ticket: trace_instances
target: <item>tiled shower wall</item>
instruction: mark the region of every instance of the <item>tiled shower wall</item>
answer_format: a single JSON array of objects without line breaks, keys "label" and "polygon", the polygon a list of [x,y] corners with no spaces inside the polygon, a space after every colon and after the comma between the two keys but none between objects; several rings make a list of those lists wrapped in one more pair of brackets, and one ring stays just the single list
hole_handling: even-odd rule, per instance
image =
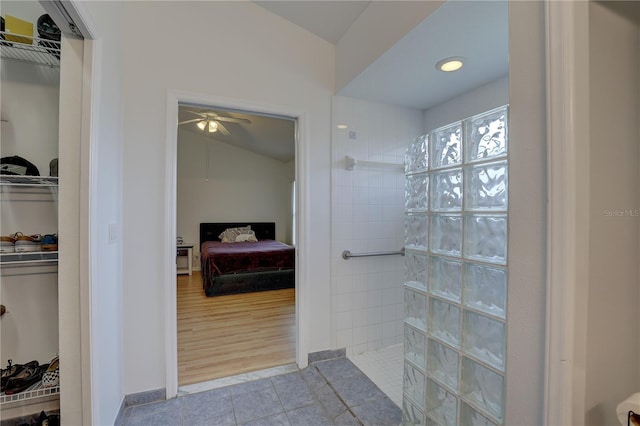
[{"label": "tiled shower wall", "polygon": [[[403,167],[405,150],[416,137],[423,133],[423,111],[339,96],[334,96],[332,103],[332,176],[331,228],[332,343],[335,348],[347,347],[347,355],[355,354],[402,342],[404,311],[403,305],[404,259],[400,256],[342,259],[341,254],[343,250],[359,253],[400,250],[404,244],[404,176]],[[346,155],[361,161],[382,162],[384,166],[368,166],[358,163],[352,171],[346,169]],[[337,128],[343,124],[348,128]]]}]

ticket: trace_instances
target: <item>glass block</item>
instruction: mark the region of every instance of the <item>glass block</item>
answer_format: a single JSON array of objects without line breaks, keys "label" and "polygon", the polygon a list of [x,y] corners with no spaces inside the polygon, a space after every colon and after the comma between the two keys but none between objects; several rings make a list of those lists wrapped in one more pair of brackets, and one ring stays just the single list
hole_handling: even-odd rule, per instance
[{"label": "glass block", "polygon": [[428,380],[427,389],[427,415],[435,419],[441,426],[457,425],[457,397],[440,386],[432,380]]},{"label": "glass block", "polygon": [[405,320],[420,330],[426,330],[427,307],[426,296],[405,287]]},{"label": "glass block", "polygon": [[461,404],[461,417],[460,424],[467,426],[497,426],[484,416],[465,403],[463,401]]},{"label": "glass block", "polygon": [[500,370],[504,371],[504,363],[506,340],[504,323],[469,311],[465,311],[464,316],[463,342],[462,346],[465,353],[473,356]]},{"label": "glass block", "polygon": [[422,411],[411,402],[404,398],[403,399],[403,407],[402,426],[416,426],[424,424],[424,415]]},{"label": "glass block", "polygon": [[411,174],[426,171],[428,166],[428,136],[424,135],[416,139],[407,149],[405,155],[405,174]]},{"label": "glass block", "polygon": [[405,267],[405,282],[417,287],[423,288],[426,292],[427,288],[427,256],[422,254],[415,253],[407,250],[404,257]]},{"label": "glass block", "polygon": [[462,159],[461,152],[461,138],[462,128],[460,122],[456,124],[436,130],[430,134],[430,167],[433,169],[460,164]]},{"label": "glass block", "polygon": [[430,198],[432,211],[460,211],[462,208],[463,197],[462,190],[462,172],[460,168],[454,170],[431,174],[431,193]]},{"label": "glass block", "polygon": [[462,220],[461,215],[435,215],[431,215],[430,228],[431,237],[430,244],[430,252],[444,254],[457,257],[461,256],[462,238]]},{"label": "glass block", "polygon": [[503,377],[496,373],[463,356],[462,363],[461,392],[462,397],[481,408],[501,422],[503,418],[504,405],[503,407],[504,395]]},{"label": "glass block", "polygon": [[424,374],[405,361],[404,366],[403,391],[405,395],[406,395],[414,401],[424,401],[425,397],[425,393],[426,379]]},{"label": "glass block", "polygon": [[404,353],[405,358],[411,361],[424,370],[425,366],[426,338],[424,334],[417,331],[412,328],[405,325],[404,330],[405,330]]},{"label": "glass block", "polygon": [[457,352],[433,340],[429,340],[427,360],[427,372],[429,376],[438,380],[442,383],[448,386],[454,390],[458,390],[458,368],[459,356]]},{"label": "glass block", "polygon": [[507,123],[508,118],[507,107],[503,107],[471,118],[465,121],[466,136],[465,153],[465,158],[467,162],[479,161],[486,159],[495,158],[506,155],[508,138]]},{"label": "glass block", "polygon": [[476,165],[465,168],[465,206],[467,210],[507,210],[507,163],[504,161],[495,163]]},{"label": "glass block", "polygon": [[465,218],[465,245],[464,249],[466,258],[501,264],[506,264],[507,256],[507,215],[467,215]]},{"label": "glass block", "polygon": [[428,225],[429,223],[427,213],[405,213],[405,247],[412,249],[423,250],[427,251],[428,235]]},{"label": "glass block", "polygon": [[448,303],[435,299],[430,299],[429,316],[429,332],[430,336],[435,337],[455,347],[459,347],[460,335],[460,309]]},{"label": "glass block", "polygon": [[427,208],[428,196],[427,198],[428,182],[428,177],[427,173],[417,173],[419,174],[409,175],[405,177],[405,211],[425,211]]},{"label": "glass block", "polygon": [[430,282],[429,291],[433,294],[459,303],[461,299],[462,277],[462,263],[458,261],[450,260],[440,257],[430,256]]},{"label": "glass block", "polygon": [[486,313],[500,317],[505,319],[506,311],[507,281],[507,270],[503,268],[490,267],[469,262],[465,264],[464,286],[463,295],[464,305]]}]

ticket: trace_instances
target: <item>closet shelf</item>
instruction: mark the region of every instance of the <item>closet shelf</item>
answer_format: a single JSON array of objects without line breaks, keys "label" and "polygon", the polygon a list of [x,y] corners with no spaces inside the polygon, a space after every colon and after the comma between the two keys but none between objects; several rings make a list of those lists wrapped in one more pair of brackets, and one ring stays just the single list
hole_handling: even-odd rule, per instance
[{"label": "closet shelf", "polygon": [[60,67],[60,42],[33,37],[29,37],[20,35],[20,38],[32,40],[32,44],[21,43],[13,41],[8,41],[6,37],[15,37],[15,35],[4,32],[0,32],[0,56],[3,58],[32,63],[54,67]]},{"label": "closet shelf", "polygon": [[56,400],[59,399],[60,388],[59,386],[48,388],[41,387],[41,383],[39,383],[26,390],[26,391],[10,395],[0,394],[0,405],[3,411],[4,410],[21,406],[36,404],[52,400]]},{"label": "closet shelf", "polygon": [[0,186],[13,186],[46,187],[58,187],[58,177],[46,176],[34,176],[12,175],[0,175]]},{"label": "closet shelf", "polygon": [[5,266],[15,265],[26,266],[37,264],[46,264],[57,263],[58,259],[58,251],[52,251],[50,252],[28,252],[6,253],[0,254],[0,265]]}]

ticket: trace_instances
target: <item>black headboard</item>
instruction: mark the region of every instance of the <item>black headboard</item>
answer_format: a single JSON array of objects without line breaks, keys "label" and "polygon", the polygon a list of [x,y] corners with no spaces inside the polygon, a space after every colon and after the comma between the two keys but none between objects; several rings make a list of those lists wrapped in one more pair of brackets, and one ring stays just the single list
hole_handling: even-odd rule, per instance
[{"label": "black headboard", "polygon": [[250,225],[258,240],[265,240],[263,239],[275,240],[275,222],[241,222],[235,223],[226,222],[222,223],[200,223],[200,248],[205,241],[221,241],[218,237],[226,228],[242,227]]}]

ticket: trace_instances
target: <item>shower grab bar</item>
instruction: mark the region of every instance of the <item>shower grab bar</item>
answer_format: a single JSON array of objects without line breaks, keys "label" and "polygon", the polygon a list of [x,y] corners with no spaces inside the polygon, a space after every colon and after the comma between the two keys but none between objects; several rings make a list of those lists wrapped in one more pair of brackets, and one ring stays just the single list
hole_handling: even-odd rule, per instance
[{"label": "shower grab bar", "polygon": [[342,251],[342,259],[348,260],[353,257],[361,257],[384,256],[398,255],[405,256],[405,250],[403,247],[401,250],[392,252],[383,252],[361,253],[352,253],[348,250]]}]

